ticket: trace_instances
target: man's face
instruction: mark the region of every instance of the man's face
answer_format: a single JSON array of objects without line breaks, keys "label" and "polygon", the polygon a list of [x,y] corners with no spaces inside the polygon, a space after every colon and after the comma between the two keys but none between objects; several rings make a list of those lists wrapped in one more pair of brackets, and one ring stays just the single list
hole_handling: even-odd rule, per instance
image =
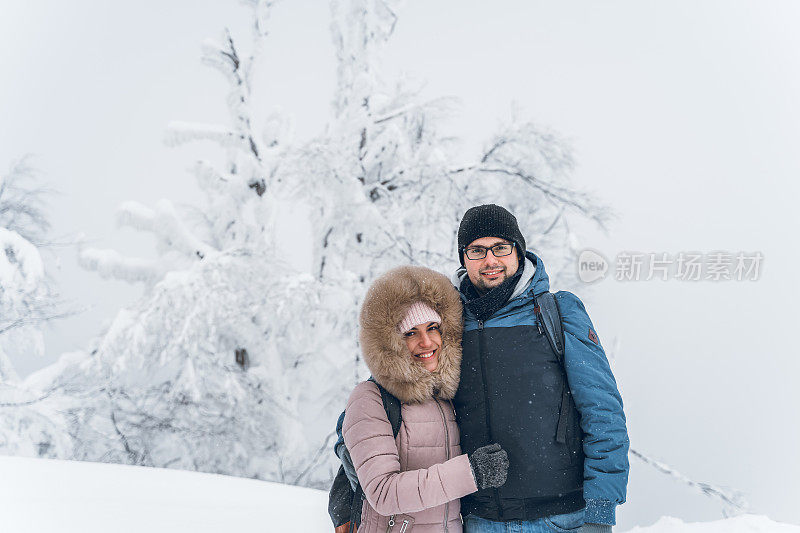
[{"label": "man's face", "polygon": [[516,246],[508,256],[497,257],[488,249],[497,244],[511,243],[505,239],[494,237],[484,237],[471,242],[465,249],[479,247],[487,249],[485,258],[472,260],[467,257],[465,251],[463,259],[469,279],[479,292],[486,292],[498,286],[504,281],[515,274],[518,269],[519,261]]}]

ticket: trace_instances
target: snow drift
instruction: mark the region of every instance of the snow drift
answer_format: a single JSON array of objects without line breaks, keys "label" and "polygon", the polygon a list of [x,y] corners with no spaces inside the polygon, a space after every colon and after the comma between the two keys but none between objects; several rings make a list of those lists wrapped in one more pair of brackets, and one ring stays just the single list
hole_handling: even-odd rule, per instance
[{"label": "snow drift", "polygon": [[[332,532],[332,527],[327,514],[327,493],[323,491],[269,482],[211,474],[134,466],[0,456],[0,531],[10,533],[104,533],[111,531],[118,533],[192,533],[234,531],[238,533],[274,531],[291,531],[315,533]],[[744,515],[733,518],[705,523],[685,523],[675,518],[665,517],[652,526],[633,528],[630,533],[800,533],[800,526],[777,523],[763,516]]]}]

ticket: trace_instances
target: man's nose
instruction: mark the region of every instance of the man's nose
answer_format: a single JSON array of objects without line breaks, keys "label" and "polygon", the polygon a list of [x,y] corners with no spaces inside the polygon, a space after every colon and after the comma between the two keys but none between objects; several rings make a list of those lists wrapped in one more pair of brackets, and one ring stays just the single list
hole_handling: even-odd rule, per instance
[{"label": "man's nose", "polygon": [[500,262],[496,256],[495,256],[491,250],[487,250],[486,256],[484,261],[484,265],[489,266],[494,266],[498,264],[500,264]]}]

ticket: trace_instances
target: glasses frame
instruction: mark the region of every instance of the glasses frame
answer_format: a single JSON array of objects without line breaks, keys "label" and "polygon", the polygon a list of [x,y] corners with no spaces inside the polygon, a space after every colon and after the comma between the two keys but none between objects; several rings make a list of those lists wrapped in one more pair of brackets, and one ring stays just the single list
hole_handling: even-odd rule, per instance
[{"label": "glasses frame", "polygon": [[[462,251],[468,260],[479,260],[484,259],[489,251],[491,251],[492,255],[497,258],[502,257],[506,257],[512,254],[516,247],[516,242],[508,242],[506,243],[498,243],[488,248],[480,246],[472,247],[464,247]],[[476,250],[478,249],[482,249],[484,254],[479,257],[473,258],[470,258],[466,250]],[[495,252],[495,248],[499,247],[502,246],[511,246],[510,250],[507,254],[503,254],[499,255]]]}]

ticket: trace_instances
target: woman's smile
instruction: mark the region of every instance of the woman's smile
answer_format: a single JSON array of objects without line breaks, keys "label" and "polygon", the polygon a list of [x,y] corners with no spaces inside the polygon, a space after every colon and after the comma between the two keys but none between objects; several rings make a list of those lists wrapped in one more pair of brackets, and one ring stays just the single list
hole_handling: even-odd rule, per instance
[{"label": "woman's smile", "polygon": [[405,341],[411,355],[421,363],[425,369],[431,372],[435,371],[438,366],[438,355],[442,342],[439,322],[427,322],[427,323],[416,325],[404,334]]}]

